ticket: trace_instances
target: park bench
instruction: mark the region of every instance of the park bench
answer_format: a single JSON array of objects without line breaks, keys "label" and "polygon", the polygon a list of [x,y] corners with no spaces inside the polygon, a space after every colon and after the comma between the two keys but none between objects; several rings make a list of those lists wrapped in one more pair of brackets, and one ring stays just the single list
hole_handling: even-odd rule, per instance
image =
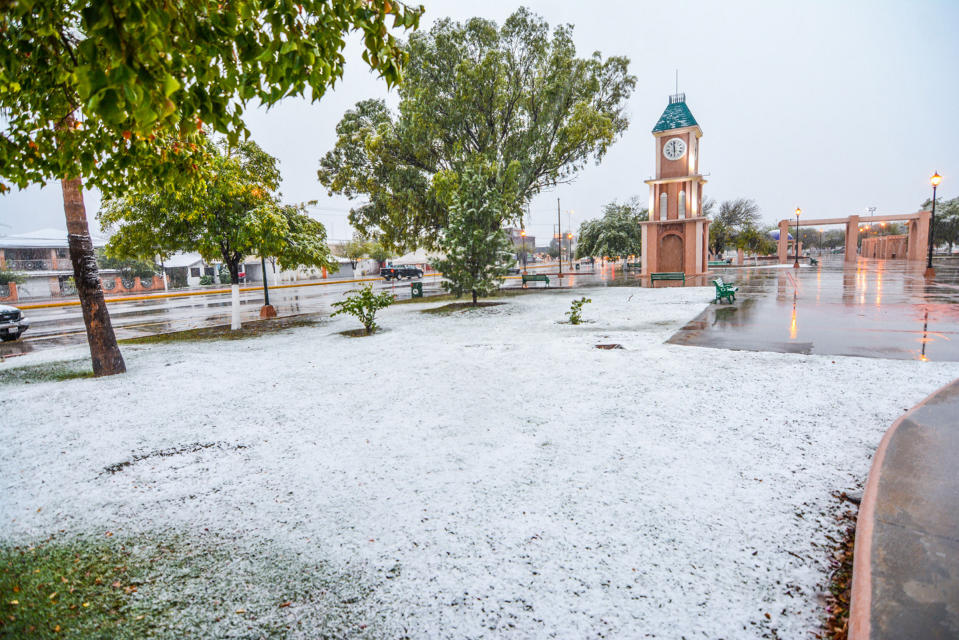
[{"label": "park bench", "polygon": [[719,278],[713,281],[716,289],[716,302],[721,302],[724,298],[730,303],[735,302],[735,295],[739,288],[724,282],[722,278]]},{"label": "park bench", "polygon": [[627,263],[626,266],[626,270],[630,270],[641,271],[642,267],[642,264],[638,262],[634,262],[632,263]]},{"label": "park bench", "polygon": [[549,287],[549,280],[548,276],[540,274],[538,275],[527,275],[523,274],[522,277],[522,284],[525,288],[528,282],[545,282],[547,287]]},{"label": "park bench", "polygon": [[727,266],[730,264],[730,260],[720,260],[718,261],[708,261],[708,266],[711,267]]},{"label": "park bench", "polygon": [[681,280],[685,286],[685,272],[662,272],[660,273],[653,273],[650,275],[651,281],[651,287],[657,281]]},{"label": "park bench", "polygon": [[810,264],[813,265],[817,265],[818,263],[818,261],[814,258],[810,257]]}]

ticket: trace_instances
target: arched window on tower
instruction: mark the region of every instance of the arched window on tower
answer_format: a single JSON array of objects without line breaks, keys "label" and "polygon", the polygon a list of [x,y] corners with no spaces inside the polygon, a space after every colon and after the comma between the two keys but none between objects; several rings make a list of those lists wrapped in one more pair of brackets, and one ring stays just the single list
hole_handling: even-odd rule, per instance
[{"label": "arched window on tower", "polygon": [[660,220],[667,220],[667,214],[668,198],[667,193],[663,192],[660,196]]},{"label": "arched window on tower", "polygon": [[680,190],[678,198],[678,216],[681,220],[686,218],[686,195],[684,190]]}]

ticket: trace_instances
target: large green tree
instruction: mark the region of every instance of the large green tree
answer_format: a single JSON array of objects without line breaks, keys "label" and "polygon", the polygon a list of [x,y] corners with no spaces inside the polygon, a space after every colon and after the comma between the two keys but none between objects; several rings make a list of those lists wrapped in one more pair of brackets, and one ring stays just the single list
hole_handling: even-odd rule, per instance
[{"label": "large green tree", "polygon": [[435,246],[438,230],[447,227],[450,199],[443,189],[457,182],[466,167],[480,158],[485,165],[502,169],[488,176],[502,203],[502,223],[519,220],[523,203],[542,190],[569,181],[590,161],[599,161],[628,125],[625,107],[635,85],[625,57],[577,57],[570,24],[551,29],[544,20],[521,7],[501,25],[478,17],[463,23],[440,19],[428,33],[413,33],[409,42],[410,63],[403,83],[399,88],[399,108],[395,115],[382,100],[365,100],[347,112],[337,126],[338,138],[334,148],[321,159],[318,180],[332,192],[367,201],[351,212],[350,222],[364,233],[380,233],[385,242],[395,246]]},{"label": "large green tree", "polygon": [[738,236],[744,232],[757,230],[760,220],[760,210],[758,206],[753,200],[744,198],[723,201],[719,206],[718,211],[712,218],[709,230],[710,237],[709,242],[712,253],[720,257],[728,245],[736,245]]},{"label": "large green tree", "polygon": [[0,109],[6,120],[0,135],[0,192],[56,180],[61,182],[71,255],[96,376],[112,374],[126,370],[103,298],[82,195],[82,182],[114,193],[129,185],[181,180],[190,176],[197,148],[194,138],[203,122],[237,142],[246,132],[242,114],[250,103],[270,106],[286,96],[305,95],[317,101],[343,72],[346,34],[358,30],[364,35],[364,60],[391,84],[398,81],[406,56],[387,26],[414,28],[422,12],[395,0],[300,0],[296,3],[267,0],[183,0],[174,3],[157,0],[6,0],[0,4]]},{"label": "large green tree", "polygon": [[622,203],[613,201],[604,205],[602,218],[581,222],[576,253],[577,257],[621,257],[625,260],[629,255],[641,255],[641,222],[648,220],[648,210],[642,206],[640,199],[636,196]]},{"label": "large green tree", "polygon": [[298,207],[281,205],[275,192],[281,179],[276,160],[249,139],[233,148],[225,139],[216,144],[208,142],[203,172],[207,177],[185,187],[156,189],[144,184],[120,197],[106,200],[98,217],[104,227],[115,231],[107,246],[107,254],[115,258],[139,258],[158,255],[165,257],[176,251],[197,252],[208,262],[222,262],[229,271],[232,291],[232,329],[240,328],[239,301],[239,268],[247,256],[275,257],[283,268],[303,266],[335,268],[326,241],[326,233],[322,224],[310,218]]},{"label": "large green tree", "polygon": [[[959,242],[959,198],[948,199],[936,198],[936,217],[934,235],[934,241],[936,245],[947,244],[951,253],[953,246]],[[924,202],[922,208],[926,210],[931,210],[932,202],[930,198]]]},{"label": "large green tree", "polygon": [[504,197],[491,185],[497,182],[489,174],[495,170],[473,166],[465,169],[451,197],[448,222],[440,237],[439,247],[444,253],[444,257],[436,261],[436,267],[444,276],[442,286],[456,297],[469,294],[475,307],[478,297],[489,295],[497,290],[512,260],[512,244],[501,225]]}]

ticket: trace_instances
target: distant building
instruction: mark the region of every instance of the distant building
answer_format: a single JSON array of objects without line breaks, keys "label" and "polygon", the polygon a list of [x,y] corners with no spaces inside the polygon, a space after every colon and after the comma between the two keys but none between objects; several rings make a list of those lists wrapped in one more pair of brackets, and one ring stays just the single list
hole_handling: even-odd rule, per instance
[{"label": "distant building", "polygon": [[[4,236],[0,237],[0,269],[15,271],[25,277],[25,281],[13,287],[9,287],[6,296],[0,296],[2,300],[70,295],[76,291],[73,285],[73,269],[65,230],[48,228],[22,234]],[[95,236],[91,236],[93,248],[101,248],[106,245],[106,240]]]}]

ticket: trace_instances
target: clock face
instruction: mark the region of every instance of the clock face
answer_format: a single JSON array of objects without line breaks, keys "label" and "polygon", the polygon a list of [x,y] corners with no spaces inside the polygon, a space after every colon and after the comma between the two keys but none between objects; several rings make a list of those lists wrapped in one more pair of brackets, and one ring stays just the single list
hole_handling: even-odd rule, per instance
[{"label": "clock face", "polygon": [[663,148],[663,154],[666,159],[675,161],[681,158],[686,154],[687,146],[684,140],[678,137],[670,139],[666,142]]}]

